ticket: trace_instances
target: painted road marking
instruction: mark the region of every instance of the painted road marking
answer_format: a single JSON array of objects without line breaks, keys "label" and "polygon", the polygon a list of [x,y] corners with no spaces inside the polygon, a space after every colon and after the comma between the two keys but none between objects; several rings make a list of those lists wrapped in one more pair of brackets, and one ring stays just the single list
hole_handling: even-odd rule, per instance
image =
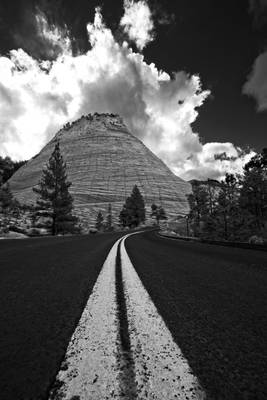
[{"label": "painted road marking", "polygon": [[155,399],[159,400],[166,399],[178,399],[182,400],[205,399],[205,393],[201,388],[197,379],[192,373],[187,361],[183,356],[180,349],[174,341],[171,334],[148,294],[137,274],[132,264],[126,251],[124,243],[126,238],[121,241],[121,254],[123,269],[123,275],[124,287],[127,304],[127,310],[130,335],[130,340],[132,352],[135,363],[135,372],[137,384],[137,399]]},{"label": "painted road marking", "polygon": [[56,379],[56,383],[50,394],[49,399],[72,399],[87,400],[95,400],[114,399],[119,398],[120,392],[117,362],[117,342],[118,338],[117,327],[117,315],[114,266],[119,239],[113,246],[109,253],[97,280],[67,349],[65,358]]},{"label": "painted road marking", "polygon": [[130,337],[128,316],[124,284],[121,257],[120,242],[118,246],[115,267],[116,297],[117,305],[118,327],[119,341],[120,345],[119,350],[118,364],[120,369],[120,392],[127,400],[137,399],[137,385],[135,373],[135,363],[131,346]]},{"label": "painted road marking", "polygon": [[205,399],[205,395],[182,354],[140,280],[127,254],[124,243],[129,234],[116,242],[108,255],[68,347],[64,361],[61,366],[55,385],[50,394],[49,399],[83,400],[126,399],[155,400],[172,399],[191,400],[196,399],[201,400]]}]

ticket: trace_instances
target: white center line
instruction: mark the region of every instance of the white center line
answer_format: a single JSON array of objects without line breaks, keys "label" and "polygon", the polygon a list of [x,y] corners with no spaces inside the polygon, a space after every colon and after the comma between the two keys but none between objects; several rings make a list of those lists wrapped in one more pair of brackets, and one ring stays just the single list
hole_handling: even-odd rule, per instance
[{"label": "white center line", "polygon": [[130,335],[130,339],[136,374],[138,399],[156,399],[160,400],[165,399],[171,400],[172,399],[190,400],[195,399],[205,399],[205,395],[199,384],[197,379],[192,373],[187,361],[183,356],[181,351],[178,346],[174,341],[171,334],[139,278],[132,264],[126,251],[124,243],[126,238],[121,241],[121,254],[123,269],[123,276],[128,318]]},{"label": "white center line", "polygon": [[[125,390],[125,382],[134,379],[134,398],[142,400],[147,399],[169,400],[174,399],[192,400],[196,399],[201,400],[205,399],[205,395],[199,384],[197,379],[192,373],[189,366],[141,282],[127,254],[124,243],[129,234],[118,240],[113,246],[105,262],[67,349],[65,359],[61,366],[54,389],[51,391],[49,399],[84,400],[124,399],[129,398],[129,391]],[[133,373],[126,379],[127,370],[124,366],[121,341],[119,332],[121,324],[117,301],[115,276],[117,248],[120,242],[121,263],[123,287],[126,306],[127,333],[129,337],[131,356],[134,362]]]},{"label": "white center line", "polygon": [[57,376],[55,390],[51,392],[49,399],[71,399],[76,397],[80,400],[95,400],[114,399],[119,398],[120,389],[119,384],[117,362],[117,314],[115,284],[115,261],[119,239],[113,246],[109,253],[97,280],[67,349],[65,359]]}]

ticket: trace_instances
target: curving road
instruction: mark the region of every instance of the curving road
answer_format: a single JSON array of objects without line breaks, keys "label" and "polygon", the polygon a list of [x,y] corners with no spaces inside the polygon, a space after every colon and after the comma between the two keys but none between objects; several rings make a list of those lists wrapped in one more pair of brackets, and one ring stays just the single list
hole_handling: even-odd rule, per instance
[{"label": "curving road", "polygon": [[132,233],[117,241],[113,246],[106,260],[82,315],[78,325],[72,337],[53,388],[50,393],[49,399],[63,399],[67,400],[76,399],[84,400],[91,399],[97,400],[108,399],[156,399],[205,400],[205,395],[197,379],[192,372],[180,349],[174,341],[169,331],[137,275],[126,251],[124,243],[127,238],[138,234]]},{"label": "curving road", "polygon": [[126,248],[139,276],[168,327],[205,391],[208,399],[221,400],[263,400],[267,398],[267,256],[265,252],[165,239],[154,233],[145,233],[141,236],[133,236],[126,241]]},{"label": "curving road", "polygon": [[91,236],[35,238],[23,240],[0,240],[0,324],[0,400],[32,400],[47,399],[50,387],[54,380],[59,368],[72,334],[76,326],[110,249],[114,242],[124,234],[117,233]]},{"label": "curving road", "polygon": [[267,341],[266,337],[267,319],[267,253],[262,252],[171,240],[159,237],[155,232],[133,234],[125,240],[120,233],[92,236],[4,241],[0,242],[0,293],[1,297],[0,318],[1,322],[0,341],[0,392],[3,399],[100,399],[189,399],[262,400],[267,398]]}]

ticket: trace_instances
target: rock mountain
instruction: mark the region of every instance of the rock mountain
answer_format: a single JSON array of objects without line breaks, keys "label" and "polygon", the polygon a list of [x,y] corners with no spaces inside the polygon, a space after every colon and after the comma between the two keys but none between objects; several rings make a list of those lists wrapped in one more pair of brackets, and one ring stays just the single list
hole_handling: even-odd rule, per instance
[{"label": "rock mountain", "polygon": [[72,183],[70,190],[74,198],[75,214],[81,217],[84,226],[93,224],[99,209],[105,214],[109,203],[111,203],[114,217],[116,219],[125,200],[130,194],[136,183],[145,199],[146,206],[149,211],[152,203],[163,206],[168,216],[171,217],[189,212],[186,196],[191,190],[191,185],[172,173],[169,168],[136,137],[131,134],[119,116],[111,114],[96,114],[84,116],[71,124],[66,124],[43,149],[16,172],[9,181],[11,189],[15,197],[22,203],[35,203],[35,195],[31,189],[37,185],[42,173],[43,168],[47,162],[53,150],[56,141],[59,140],[62,154],[67,165],[68,178]]}]

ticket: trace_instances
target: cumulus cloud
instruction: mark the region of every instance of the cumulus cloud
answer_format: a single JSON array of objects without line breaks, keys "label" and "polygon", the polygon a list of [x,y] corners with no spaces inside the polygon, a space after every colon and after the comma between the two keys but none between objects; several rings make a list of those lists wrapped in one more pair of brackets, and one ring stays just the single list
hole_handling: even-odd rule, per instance
[{"label": "cumulus cloud", "polygon": [[210,93],[202,90],[200,78],[194,75],[190,76],[184,72],[176,72],[172,76],[160,70],[153,64],[147,64],[143,55],[133,51],[125,41],[122,45],[117,43],[110,29],[105,26],[99,9],[97,9],[94,22],[86,25],[91,48],[87,53],[73,56],[69,42],[66,38],[66,32],[51,29],[41,19],[41,32],[53,43],[54,39],[60,43],[60,51],[55,59],[39,61],[20,49],[11,51],[8,57],[0,57],[0,155],[8,155],[15,159],[26,159],[35,155],[67,121],[75,120],[83,114],[95,112],[107,112],[120,114],[133,134],[137,136],[177,174],[187,179],[198,177],[202,178],[209,177],[218,178],[231,171],[240,172],[241,168],[248,156],[242,156],[232,143],[201,143],[198,134],[192,131],[191,125],[197,117],[199,108]]},{"label": "cumulus cloud", "polygon": [[203,180],[208,178],[213,179],[217,179],[223,177],[226,172],[241,174],[243,167],[251,158],[255,153],[252,151],[246,153],[240,148],[236,147],[231,143],[228,142],[224,143],[218,143],[214,142],[204,144],[200,152],[197,152],[190,157],[184,162],[182,167],[184,171],[182,176],[186,179],[190,179],[193,178]]},{"label": "cumulus cloud", "polygon": [[249,76],[247,81],[243,87],[243,93],[250,96],[254,97],[257,103],[258,111],[263,111],[267,109],[267,51],[258,56],[254,63],[251,74]]},{"label": "cumulus cloud", "polygon": [[150,9],[147,4],[145,0],[134,2],[134,0],[124,0],[124,6],[125,12],[119,24],[124,28],[125,33],[127,33],[130,39],[136,43],[137,47],[141,50],[150,42],[153,40],[153,30],[154,26],[152,16]]}]

